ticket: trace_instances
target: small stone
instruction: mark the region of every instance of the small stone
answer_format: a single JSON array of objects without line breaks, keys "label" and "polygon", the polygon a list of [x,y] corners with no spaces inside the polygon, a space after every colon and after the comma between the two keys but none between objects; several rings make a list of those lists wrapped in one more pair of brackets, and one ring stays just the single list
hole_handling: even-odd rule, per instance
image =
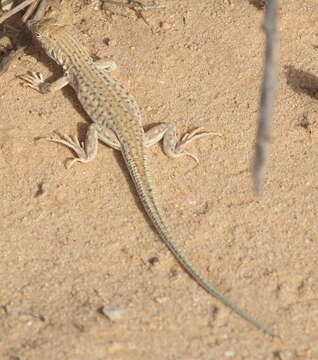
[{"label": "small stone", "polygon": [[104,306],[101,308],[101,312],[110,320],[115,322],[121,319],[125,311],[126,310],[122,308],[117,306]]},{"label": "small stone", "polygon": [[230,350],[226,350],[228,351],[225,351],[224,355],[226,356],[224,357],[233,357],[235,354],[235,352]]},{"label": "small stone", "polygon": [[296,355],[294,351],[287,350],[283,350],[279,352],[280,359],[283,360],[290,360],[295,359]]},{"label": "small stone", "polygon": [[112,354],[118,352],[123,349],[123,346],[119,343],[114,343],[110,345],[108,349],[108,353]]},{"label": "small stone", "polygon": [[160,28],[165,31],[170,30],[171,28],[171,24],[165,22],[161,22],[160,24]]},{"label": "small stone", "polygon": [[115,47],[117,45],[117,41],[115,40],[109,40],[108,42],[108,46],[111,47]]},{"label": "small stone", "polygon": [[157,257],[153,257],[148,260],[149,262],[152,266],[158,263],[159,263],[159,258]]},{"label": "small stone", "polygon": [[161,304],[167,302],[169,298],[165,296],[163,297],[159,297],[155,298],[155,300],[156,302]]},{"label": "small stone", "polygon": [[48,183],[44,182],[41,182],[38,186],[38,190],[35,195],[35,197],[43,197],[48,195]]}]

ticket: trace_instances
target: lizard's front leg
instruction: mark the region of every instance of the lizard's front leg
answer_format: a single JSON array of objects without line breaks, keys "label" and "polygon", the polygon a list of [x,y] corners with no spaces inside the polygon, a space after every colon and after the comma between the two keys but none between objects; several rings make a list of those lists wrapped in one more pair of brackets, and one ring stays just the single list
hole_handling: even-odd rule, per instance
[{"label": "lizard's front leg", "polygon": [[[49,93],[53,93],[61,89],[70,83],[70,77],[66,72],[63,76],[51,83],[46,82],[43,77],[42,73],[38,72],[33,72],[19,77],[25,82],[23,86],[28,86],[44,94]],[[94,63],[99,69],[104,71],[108,73],[113,71],[118,67],[114,62],[103,60],[105,59],[101,59],[94,62]]]}]

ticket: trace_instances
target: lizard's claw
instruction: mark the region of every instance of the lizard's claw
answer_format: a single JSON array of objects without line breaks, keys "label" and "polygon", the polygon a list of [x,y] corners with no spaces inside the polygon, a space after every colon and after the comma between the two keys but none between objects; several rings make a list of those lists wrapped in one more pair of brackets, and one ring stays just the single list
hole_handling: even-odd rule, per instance
[{"label": "lizard's claw", "polygon": [[44,83],[45,83],[42,73],[38,72],[32,72],[30,73],[19,77],[24,81],[23,85],[27,87],[27,86],[39,91],[41,91],[41,88]]},{"label": "lizard's claw", "polygon": [[192,131],[185,134],[182,138],[179,144],[185,146],[186,144],[202,137],[209,136],[221,136],[223,135],[219,133],[209,132],[205,131],[203,127],[198,127]]},{"label": "lizard's claw", "polygon": [[87,162],[87,155],[84,148],[84,144],[79,142],[78,138],[75,136],[63,135],[58,133],[56,134],[60,137],[58,138],[41,138],[37,140],[44,140],[52,142],[59,143],[71,149],[76,153],[77,157],[73,158],[67,160],[66,167],[68,168],[72,167],[74,163],[78,161],[81,162]]},{"label": "lizard's claw", "polygon": [[181,139],[176,147],[176,148],[175,152],[180,155],[184,155],[189,156],[195,160],[198,166],[199,162],[198,158],[194,155],[188,152],[183,151],[185,148],[189,143],[202,137],[209,136],[221,136],[223,135],[219,133],[209,132],[205,131],[203,127],[198,127],[192,131],[185,134]]}]

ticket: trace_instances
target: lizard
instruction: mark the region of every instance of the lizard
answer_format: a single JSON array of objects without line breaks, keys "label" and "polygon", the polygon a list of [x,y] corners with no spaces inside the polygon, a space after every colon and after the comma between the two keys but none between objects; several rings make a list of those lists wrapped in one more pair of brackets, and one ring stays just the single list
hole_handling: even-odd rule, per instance
[{"label": "lizard", "polygon": [[47,55],[63,68],[65,74],[53,83],[45,82],[41,73],[33,72],[23,77],[25,84],[43,93],[51,93],[69,84],[73,87],[79,101],[92,122],[88,128],[84,142],[80,142],[77,137],[62,135],[58,138],[47,138],[47,140],[63,144],[73,150],[77,156],[73,158],[69,166],[77,162],[85,163],[94,159],[97,153],[98,141],[120,151],[134,184],[139,198],[148,216],[163,242],[186,272],[204,289],[226,306],[259,329],[272,336],[277,336],[272,329],[258,321],[231,301],[203,277],[199,273],[178,248],[175,243],[175,237],[171,231],[153,189],[146,151],[146,148],[162,140],[164,152],[170,157],[177,157],[187,155],[196,158],[191,154],[185,151],[185,147],[194,140],[211,134],[198,128],[188,133],[177,143],[176,136],[176,128],[174,124],[166,123],[156,125],[145,133],[141,121],[141,112],[135,100],[121,84],[113,78],[110,74],[114,67],[112,63],[98,60],[94,61],[74,34],[75,30],[72,25],[60,23],[54,18],[46,18],[38,21],[30,20],[27,25],[34,36],[40,43]]}]

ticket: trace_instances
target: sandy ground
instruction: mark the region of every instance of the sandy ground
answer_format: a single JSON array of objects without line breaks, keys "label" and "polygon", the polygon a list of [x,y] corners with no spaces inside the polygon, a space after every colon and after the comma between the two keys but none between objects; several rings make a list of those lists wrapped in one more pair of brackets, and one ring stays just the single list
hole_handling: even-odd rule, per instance
[{"label": "sandy ground", "polygon": [[[71,88],[45,96],[22,86],[17,76],[32,70],[42,71],[47,79],[56,79],[62,72],[35,44],[1,77],[0,150],[1,183],[0,342],[0,358],[5,360],[194,359],[318,359],[317,184],[318,60],[318,0],[282,0],[280,6],[280,38],[279,91],[273,126],[273,139],[264,195],[259,201],[253,198],[250,169],[258,107],[264,37],[261,27],[263,12],[255,7],[256,2],[245,0],[159,0],[165,8],[144,12],[148,25],[131,10],[114,8],[116,14],[110,18],[100,7],[98,1],[71,0],[71,5],[81,40],[93,56],[110,59],[119,65],[113,75],[128,87],[140,104],[145,125],[166,121],[177,123],[180,135],[198,126],[221,133],[223,137],[206,138],[193,143],[190,150],[201,159],[198,168],[190,158],[168,159],[157,144],[149,150],[154,182],[164,210],[177,236],[178,245],[208,279],[231,299],[281,335],[281,339],[272,339],[240,318],[202,290],[180,267],[161,242],[143,213],[119,153],[102,145],[95,161],[65,169],[65,160],[72,156],[70,150],[58,144],[33,141],[37,137],[50,135],[56,130],[68,134],[78,134],[83,139],[88,119],[81,109]],[[120,319],[111,322],[101,310],[104,306],[122,309]]]}]

